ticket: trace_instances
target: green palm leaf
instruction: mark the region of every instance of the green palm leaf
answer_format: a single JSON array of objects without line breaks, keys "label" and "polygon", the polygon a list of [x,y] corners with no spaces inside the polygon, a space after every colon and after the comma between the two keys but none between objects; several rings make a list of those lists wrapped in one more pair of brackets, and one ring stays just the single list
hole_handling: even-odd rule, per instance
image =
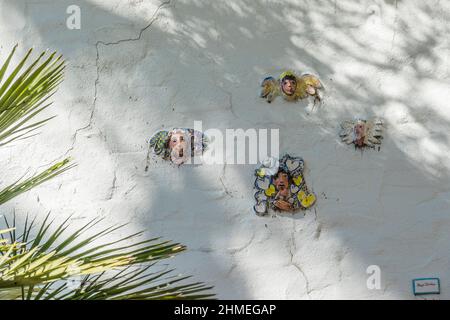
[{"label": "green palm leaf", "polygon": [[[18,45],[16,45],[0,68],[0,147],[17,140],[29,137],[38,129],[53,117],[38,120],[34,120],[39,114],[51,105],[50,99],[63,79],[65,64],[61,56],[56,56],[56,52],[49,54],[43,52],[28,65],[33,49],[29,50],[21,61],[12,70],[8,76],[7,72]],[[73,167],[68,158],[51,166],[47,169],[27,179],[19,179],[0,191],[0,205]]]},{"label": "green palm leaf", "polygon": [[52,104],[47,102],[51,96],[56,92],[58,86],[63,79],[63,72],[65,68],[65,63],[61,56],[56,56],[55,52],[48,55],[43,51],[25,70],[25,66],[29,59],[33,50],[31,48],[26,55],[12,71],[8,77],[3,81],[13,56],[16,50],[16,45],[0,69],[0,146],[7,144],[17,139],[25,137],[40,127],[53,117],[50,117],[43,120],[31,122],[36,116]]},{"label": "green palm leaf", "polygon": [[[89,221],[83,226],[71,231],[69,227],[70,217],[56,226],[48,214],[35,232],[35,219],[29,221],[27,216],[22,232],[17,237],[14,218],[11,225],[5,217],[6,228],[0,231],[0,299],[75,299],[198,299],[211,298],[210,288],[199,282],[191,283],[185,281],[190,277],[173,275],[173,270],[154,270],[159,262],[186,250],[186,246],[157,238],[141,239],[143,233],[139,232],[112,240],[104,241],[126,225],[110,226],[95,230],[103,220],[95,218]],[[53,117],[49,117],[42,120],[34,120],[38,115],[51,105],[50,99],[63,79],[65,64],[61,57],[43,52],[26,67],[33,50],[29,51],[8,76],[7,72],[17,47],[16,45],[0,69],[0,147],[17,140],[27,138]],[[64,172],[73,167],[69,159],[64,159],[41,172],[25,179],[19,179],[0,191],[0,205]],[[82,279],[77,286],[69,285],[73,280]]]},{"label": "green palm leaf", "polygon": [[[95,218],[72,232],[68,231],[69,218],[54,227],[54,231],[49,230],[54,221],[49,222],[49,214],[41,224],[35,238],[29,240],[32,224],[22,231],[16,240],[10,228],[0,231],[1,236],[8,235],[7,244],[0,248],[0,296],[9,289],[13,290],[10,296],[16,296],[18,287],[23,289],[21,299],[92,299],[201,299],[214,297],[209,291],[212,288],[200,283],[186,283],[187,276],[173,275],[173,270],[152,271],[158,262],[171,257],[186,250],[185,246],[156,238],[145,240],[137,240],[142,236],[142,232],[122,237],[106,243],[97,243],[102,239],[123,228],[125,225],[107,227],[93,236],[86,236],[102,220]],[[81,279],[76,287],[68,286],[69,282]],[[127,246],[116,246],[122,242],[126,242]]]},{"label": "green palm leaf", "polygon": [[0,190],[0,205],[21,194],[31,189],[64,172],[68,170],[74,166],[73,164],[69,164],[70,160],[71,159],[67,158],[60,162],[59,162],[45,170],[25,180],[21,179],[11,184],[2,190]]}]

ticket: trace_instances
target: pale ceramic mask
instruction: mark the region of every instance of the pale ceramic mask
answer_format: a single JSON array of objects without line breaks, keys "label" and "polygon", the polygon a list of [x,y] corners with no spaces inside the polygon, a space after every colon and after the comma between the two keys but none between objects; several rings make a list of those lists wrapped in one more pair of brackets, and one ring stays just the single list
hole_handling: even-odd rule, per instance
[{"label": "pale ceramic mask", "polygon": [[377,145],[380,145],[382,141],[383,121],[380,119],[374,118],[376,119],[366,120],[358,118],[357,119],[344,121],[341,125],[341,129],[340,136],[343,141],[348,144],[354,144],[356,148],[361,148],[368,147],[373,148]]},{"label": "pale ceramic mask", "polygon": [[191,155],[191,147],[190,149],[191,138],[189,134],[183,130],[179,129],[180,130],[174,130],[169,133],[169,145],[168,145],[170,152],[170,157],[171,161],[175,164],[180,165],[186,162],[190,159]]},{"label": "pale ceramic mask", "polygon": [[150,152],[152,149],[154,153],[165,160],[168,160],[177,165],[181,165],[187,163],[192,157],[202,155],[203,151],[206,149],[208,141],[207,137],[201,132],[192,129],[176,128],[169,131],[159,131],[155,133],[149,141],[149,151],[147,155],[147,165],[146,170],[148,170],[150,156]]},{"label": "pale ceramic mask", "polygon": [[354,142],[357,147],[363,147],[365,143],[364,141],[366,136],[366,125],[365,121],[358,120],[354,127]]}]

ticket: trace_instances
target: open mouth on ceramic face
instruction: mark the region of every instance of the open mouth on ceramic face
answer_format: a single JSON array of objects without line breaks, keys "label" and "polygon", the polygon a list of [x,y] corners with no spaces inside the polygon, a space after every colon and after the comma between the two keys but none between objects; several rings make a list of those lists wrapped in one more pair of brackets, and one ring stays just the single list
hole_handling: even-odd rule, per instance
[{"label": "open mouth on ceramic face", "polygon": [[177,158],[183,158],[187,156],[188,154],[185,150],[184,148],[176,148],[174,149],[173,149],[171,153],[172,155],[172,157]]},{"label": "open mouth on ceramic face", "polygon": [[185,147],[181,146],[177,146],[171,150],[171,158],[172,162],[177,163],[175,164],[180,164],[184,163],[188,160],[189,156],[189,152],[188,151]]},{"label": "open mouth on ceramic face", "polygon": [[286,189],[286,186],[284,182],[281,182],[277,184],[277,188],[282,191]]},{"label": "open mouth on ceramic face", "polygon": [[360,138],[355,140],[355,145],[358,147],[363,147],[364,145],[364,137],[362,137]]}]

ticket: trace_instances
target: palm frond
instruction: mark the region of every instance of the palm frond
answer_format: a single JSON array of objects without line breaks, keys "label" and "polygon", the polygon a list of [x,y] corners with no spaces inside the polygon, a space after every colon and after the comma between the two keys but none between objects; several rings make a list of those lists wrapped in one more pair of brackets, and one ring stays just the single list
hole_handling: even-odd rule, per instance
[{"label": "palm frond", "polygon": [[[70,217],[58,225],[47,215],[41,224],[37,226],[34,219],[30,221],[27,216],[22,232],[17,237],[15,215],[11,225],[5,217],[6,228],[0,231],[0,299],[178,299],[200,299],[213,297],[208,286],[198,282],[190,283],[187,276],[173,275],[173,270],[154,270],[160,261],[171,257],[186,250],[185,246],[158,238],[140,239],[144,232],[138,232],[112,240],[108,239],[126,225],[109,226],[97,229],[103,219],[95,218],[75,230],[69,231]],[[39,128],[53,117],[35,120],[38,115],[51,105],[50,99],[63,79],[65,63],[55,52],[50,54],[43,52],[26,67],[33,50],[29,51],[8,76],[7,72],[16,50],[17,45],[0,68],[0,147],[13,141],[30,137]],[[29,178],[21,178],[0,191],[0,205],[13,198],[49,180],[73,167],[68,158]],[[69,284],[79,281],[78,286]],[[34,227],[38,227],[37,233],[34,233]]]},{"label": "palm frond", "polygon": [[33,188],[74,167],[74,165],[69,163],[71,159],[67,158],[51,166],[45,170],[27,179],[20,179],[4,188],[3,190],[0,190],[0,205],[25,192]]},{"label": "palm frond", "polygon": [[[0,67],[0,147],[19,139],[24,139],[32,135],[49,120],[54,117],[50,117],[40,120],[34,120],[39,114],[51,105],[50,99],[57,89],[63,78],[65,63],[61,56],[57,56],[55,51],[50,54],[43,52],[28,64],[34,49],[29,50],[19,63],[6,75],[17,48],[17,44]],[[19,179],[0,191],[0,205],[73,167],[67,158],[51,166],[47,169],[27,179]]]},{"label": "palm frond", "polygon": [[32,121],[36,116],[52,104],[48,101],[56,91],[64,76],[65,62],[61,56],[57,56],[55,52],[48,54],[45,52],[41,53],[28,67],[25,67],[31,56],[33,49],[30,49],[25,56],[12,71],[9,76],[5,78],[6,73],[17,48],[16,45],[0,69],[0,146],[4,145],[21,138],[25,137],[39,128],[53,117],[51,117],[38,121]]},{"label": "palm frond", "polygon": [[[125,225],[112,226],[103,228],[89,236],[103,219],[95,218],[73,231],[68,231],[70,217],[57,225],[51,220],[49,213],[39,227],[34,238],[29,239],[34,223],[30,223],[17,239],[13,238],[11,231],[12,226],[0,231],[0,234],[9,236],[0,248],[0,290],[23,288],[22,299],[129,299],[192,299],[211,298],[210,287],[198,282],[186,284],[187,276],[172,275],[174,270],[163,270],[153,271],[157,262],[171,257],[186,250],[186,246],[157,238],[138,240],[142,235],[142,231],[104,243],[98,241],[122,229]],[[79,281],[78,285],[74,286],[68,284]],[[120,247],[120,243],[126,243]]]}]

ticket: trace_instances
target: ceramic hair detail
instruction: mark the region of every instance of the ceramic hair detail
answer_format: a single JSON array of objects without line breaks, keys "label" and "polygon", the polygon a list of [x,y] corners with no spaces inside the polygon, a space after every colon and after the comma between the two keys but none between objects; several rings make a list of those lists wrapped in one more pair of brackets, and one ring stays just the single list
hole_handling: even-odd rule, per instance
[{"label": "ceramic hair detail", "polygon": [[264,161],[261,165],[255,172],[256,179],[254,184],[255,192],[254,196],[256,203],[254,206],[254,210],[257,215],[267,215],[270,210],[289,212],[293,213],[298,210],[310,208],[316,201],[316,197],[313,193],[309,192],[303,175],[304,165],[303,159],[299,157],[293,157],[286,155],[279,160],[274,158],[270,158]]},{"label": "ceramic hair detail", "polygon": [[207,146],[207,138],[203,133],[192,129],[180,128],[175,128],[169,131],[158,131],[149,139],[149,151],[147,157],[147,164],[146,171],[147,169],[151,151],[158,156],[177,165],[181,165],[189,161],[192,157],[201,155]]},{"label": "ceramic hair detail", "polygon": [[380,145],[382,140],[383,122],[381,119],[375,119],[369,120],[358,119],[354,120],[350,120],[344,121],[341,125],[341,129],[340,136],[343,141],[348,144],[354,144],[356,148],[360,148],[369,147],[373,148],[377,145]]},{"label": "ceramic hair detail", "polygon": [[311,74],[303,74],[299,76],[290,71],[286,71],[281,74],[277,80],[271,76],[265,78],[262,82],[261,86],[262,88],[260,97],[266,99],[268,103],[271,103],[276,97],[281,95],[286,101],[296,101],[299,99],[304,99],[310,97],[314,97],[314,103],[322,101],[321,92],[324,88],[318,77]]}]

